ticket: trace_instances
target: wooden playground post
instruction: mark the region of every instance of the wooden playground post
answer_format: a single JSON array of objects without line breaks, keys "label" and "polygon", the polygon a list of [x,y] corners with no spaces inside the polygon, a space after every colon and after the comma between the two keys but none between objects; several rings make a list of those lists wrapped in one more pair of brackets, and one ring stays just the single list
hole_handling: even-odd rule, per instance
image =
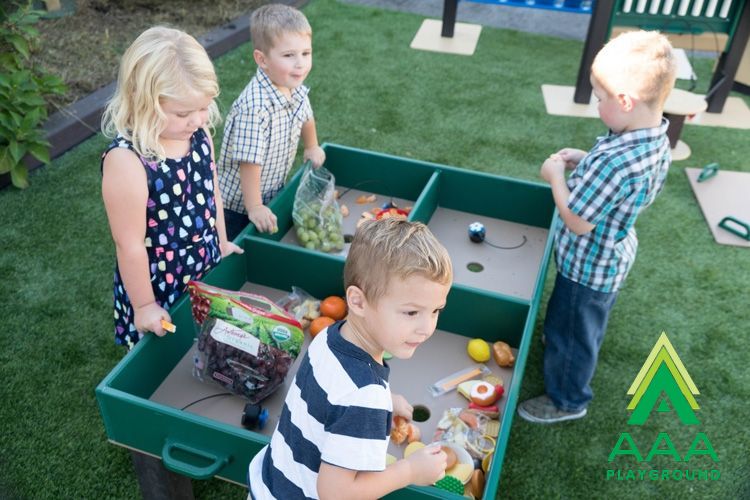
[{"label": "wooden playground post", "polygon": [[441,32],[441,36],[450,38],[454,36],[454,30],[456,21],[458,0],[444,0],[443,19]]},{"label": "wooden playground post", "polygon": [[595,0],[594,6],[583,51],[578,73],[574,96],[574,102],[581,104],[589,104],[592,91],[592,87],[590,81],[590,69],[596,54],[602,48],[609,37],[610,33],[610,22],[614,6],[614,0]]},{"label": "wooden playground post", "polygon": [[706,95],[708,106],[707,111],[713,113],[721,113],[727,98],[734,85],[734,80],[744,52],[750,38],[750,0],[746,0],[735,32],[729,43],[729,49],[722,53],[713,75],[710,87]]},{"label": "wooden playground post", "polygon": [[[743,2],[741,9],[734,12],[734,32],[729,28],[723,28],[730,37],[727,45],[721,54],[705,98],[708,104],[707,111],[713,113],[721,113],[734,84],[734,80],[741,61],[743,53],[750,37],[750,0],[734,0]],[[589,79],[591,65],[596,54],[610,37],[615,19],[615,6],[619,4],[619,0],[596,0],[593,10],[579,68],[573,101],[579,104],[589,104],[592,90]],[[656,19],[649,20],[649,14],[644,12],[639,14],[628,13],[630,22],[625,24],[632,29],[639,29],[640,25],[647,29],[661,29],[669,36],[669,23],[674,23],[672,17],[667,21]],[[643,18],[642,22],[632,23],[634,17]],[[717,34],[722,31],[712,31]]]}]

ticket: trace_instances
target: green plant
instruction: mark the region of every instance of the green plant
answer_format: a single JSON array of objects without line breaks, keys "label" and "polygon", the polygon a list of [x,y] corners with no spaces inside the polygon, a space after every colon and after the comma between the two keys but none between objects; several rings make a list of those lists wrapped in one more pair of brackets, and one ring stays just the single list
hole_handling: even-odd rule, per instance
[{"label": "green plant", "polygon": [[47,73],[41,68],[34,64],[32,53],[37,49],[39,34],[38,30],[33,26],[39,19],[41,12],[32,10],[30,2],[23,5],[13,2],[0,8],[0,174],[10,173],[13,185],[20,188],[28,187],[28,169],[23,159],[28,153],[45,164],[49,164],[49,146],[41,126],[47,117],[45,96],[62,94],[65,90],[65,85],[59,77]]}]

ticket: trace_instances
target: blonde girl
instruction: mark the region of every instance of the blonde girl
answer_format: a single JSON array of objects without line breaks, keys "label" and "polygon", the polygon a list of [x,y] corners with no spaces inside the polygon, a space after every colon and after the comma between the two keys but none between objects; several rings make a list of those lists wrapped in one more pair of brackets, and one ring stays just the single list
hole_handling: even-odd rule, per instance
[{"label": "blonde girl", "polygon": [[131,347],[147,332],[164,335],[161,320],[170,321],[169,308],[183,293],[189,280],[199,279],[225,256],[243,250],[226,240],[222,201],[218,188],[212,139],[208,131],[218,120],[219,114],[214,100],[219,92],[218,81],[211,61],[204,49],[194,38],[179,30],[156,26],[143,32],[124,53],[119,72],[117,88],[104,113],[102,127],[106,136],[114,138],[102,155],[102,194],[117,255],[114,282],[115,343]]}]

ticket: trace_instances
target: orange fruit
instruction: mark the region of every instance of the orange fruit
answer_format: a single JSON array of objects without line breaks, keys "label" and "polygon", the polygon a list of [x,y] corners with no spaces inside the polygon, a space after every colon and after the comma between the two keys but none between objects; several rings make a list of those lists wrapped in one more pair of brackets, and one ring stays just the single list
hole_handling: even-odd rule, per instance
[{"label": "orange fruit", "polygon": [[337,321],[332,318],[325,316],[320,316],[312,321],[309,328],[310,333],[313,338],[321,331]]},{"label": "orange fruit", "polygon": [[341,320],[346,316],[347,310],[347,304],[343,298],[336,296],[329,296],[322,301],[319,308],[320,314],[337,320]]}]

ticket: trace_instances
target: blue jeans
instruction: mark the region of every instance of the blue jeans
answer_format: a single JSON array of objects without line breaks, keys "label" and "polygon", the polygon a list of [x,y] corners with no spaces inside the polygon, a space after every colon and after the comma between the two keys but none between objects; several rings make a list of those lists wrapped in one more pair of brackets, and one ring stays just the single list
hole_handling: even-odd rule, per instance
[{"label": "blue jeans", "polygon": [[579,411],[587,407],[593,396],[593,392],[590,386],[596,367],[599,350],[606,331],[609,314],[616,300],[617,292],[610,293],[600,292],[567,279],[558,272],[552,294],[549,301],[544,326],[545,341],[544,362],[544,376],[546,393],[560,410],[572,412]]}]

